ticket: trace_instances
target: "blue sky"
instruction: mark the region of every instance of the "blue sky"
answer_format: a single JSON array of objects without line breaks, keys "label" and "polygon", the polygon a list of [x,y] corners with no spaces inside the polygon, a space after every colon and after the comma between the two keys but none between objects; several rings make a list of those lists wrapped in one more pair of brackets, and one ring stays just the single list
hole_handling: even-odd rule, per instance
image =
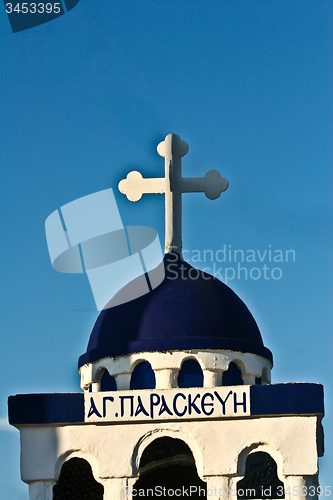
[{"label": "blue sky", "polygon": [[[224,244],[238,250],[294,249],[296,262],[280,263],[282,279],[235,279],[227,284],[245,301],[258,323],[266,346],[273,352],[275,365],[272,372],[273,383],[297,381],[323,383],[325,390],[325,456],[320,459],[320,485],[330,485],[333,466],[332,345],[332,89],[333,11],[331,1],[287,0],[126,1],[83,0],[67,14],[40,27],[12,34],[4,8],[0,9],[1,64],[1,216],[2,239],[1,254],[2,297],[1,304],[1,362],[0,415],[1,419],[0,498],[28,500],[28,488],[19,479],[19,432],[6,426],[7,396],[19,393],[79,391],[77,360],[84,353],[97,313],[86,275],[62,275],[51,268],[43,224],[50,213],[70,201],[107,188],[113,188],[124,225],[153,226],[164,240],[164,197],[150,194],[134,205],[116,190],[119,181],[131,170],[139,170],[145,176],[163,176],[164,161],[156,152],[156,146],[169,133],[178,133],[191,147],[183,162],[183,176],[201,176],[213,168],[229,180],[230,187],[217,201],[210,201],[203,194],[183,195],[183,244],[185,249],[217,252]],[[191,262],[199,268],[214,264]]]}]

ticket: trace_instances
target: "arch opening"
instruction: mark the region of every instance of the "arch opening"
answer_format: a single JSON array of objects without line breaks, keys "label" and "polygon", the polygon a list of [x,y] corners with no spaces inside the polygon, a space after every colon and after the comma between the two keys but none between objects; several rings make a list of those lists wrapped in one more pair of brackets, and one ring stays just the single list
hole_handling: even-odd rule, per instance
[{"label": "arch opening", "polygon": [[177,497],[181,499],[190,497],[194,500],[207,499],[207,490],[206,483],[200,479],[198,475],[194,458],[190,448],[182,440],[168,437],[162,437],[155,440],[147,446],[142,455],[140,462],[138,479],[134,485],[133,490],[137,496],[149,496],[152,500],[156,500],[162,496],[165,498]]},{"label": "arch opening", "polygon": [[228,370],[223,373],[222,382],[222,386],[244,385],[242,377],[242,374],[240,369],[235,362],[230,362],[228,369]]},{"label": "arch opening", "polygon": [[269,384],[270,382],[270,376],[266,367],[264,367],[262,373],[262,384],[265,385]]},{"label": "arch opening", "polygon": [[188,359],[183,362],[180,370],[178,374],[178,387],[181,388],[199,387],[203,387],[203,372],[199,363],[194,359]]},{"label": "arch opening", "polygon": [[155,389],[156,382],[155,378],[155,374],[149,362],[147,361],[143,361],[136,365],[132,373],[130,383],[130,390],[149,389]]},{"label": "arch opening", "polygon": [[283,482],[279,480],[277,473],[277,465],[274,459],[267,452],[256,452],[248,455],[246,462],[246,470],[244,478],[237,482],[237,499],[285,499],[285,494]]},{"label": "arch opening", "polygon": [[114,377],[110,375],[106,368],[101,379],[100,387],[100,391],[104,391],[102,392],[109,391],[116,391],[117,389],[116,381]]},{"label": "arch opening", "polygon": [[97,482],[94,477],[89,462],[81,458],[74,457],[63,464],[58,480],[53,487],[53,500],[66,500],[70,498],[92,498],[95,500],[103,500],[104,490],[103,485]]}]

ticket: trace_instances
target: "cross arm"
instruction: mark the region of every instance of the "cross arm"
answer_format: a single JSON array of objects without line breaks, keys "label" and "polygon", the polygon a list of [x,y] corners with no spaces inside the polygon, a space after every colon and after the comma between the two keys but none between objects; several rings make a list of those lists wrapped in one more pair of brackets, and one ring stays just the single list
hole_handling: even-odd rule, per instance
[{"label": "cross arm", "polygon": [[125,194],[130,201],[135,202],[141,199],[143,194],[153,193],[156,194],[161,194],[165,193],[165,178],[154,178],[144,179],[140,173],[136,171],[132,171],[127,175],[126,179],[121,180],[118,186],[121,193]]},{"label": "cross arm", "polygon": [[218,171],[214,170],[209,170],[205,175],[205,177],[201,178],[181,178],[180,189],[182,193],[195,192],[204,192],[209,199],[213,200],[219,197],[221,193],[227,189],[229,184],[227,179],[223,178]]}]

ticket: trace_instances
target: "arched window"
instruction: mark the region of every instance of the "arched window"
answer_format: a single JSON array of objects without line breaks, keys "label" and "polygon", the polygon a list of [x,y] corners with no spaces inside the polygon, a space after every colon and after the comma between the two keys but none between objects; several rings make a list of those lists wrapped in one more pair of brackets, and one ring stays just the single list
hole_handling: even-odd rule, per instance
[{"label": "arched window", "polygon": [[131,390],[140,389],[155,389],[155,375],[149,362],[145,361],[146,362],[140,362],[134,369],[131,376],[130,387]]},{"label": "arched window", "polygon": [[226,386],[243,385],[243,381],[241,373],[241,371],[235,362],[230,362],[228,370],[223,373],[222,384],[222,386]]},{"label": "arched window", "polygon": [[115,378],[109,374],[109,372],[105,369],[103,376],[102,375],[100,390],[103,391],[116,391],[117,389]]},{"label": "arched window", "polygon": [[198,362],[194,359],[189,359],[184,361],[178,374],[178,387],[180,388],[199,387],[203,387],[203,373],[201,368]]},{"label": "arched window", "polygon": [[104,487],[94,479],[90,465],[86,460],[74,457],[63,464],[59,478],[53,489],[53,500],[64,500],[77,498],[82,499],[87,498],[97,500],[103,500]]},{"label": "arched window", "polygon": [[[158,492],[165,492],[162,497],[174,499],[176,495],[178,499],[191,497],[192,500],[205,500],[207,497],[206,483],[201,480],[198,475],[194,459],[190,448],[181,440],[168,437],[161,437],[152,442],[143,452],[140,462],[139,471],[139,478],[134,485],[133,490],[137,492],[144,490],[145,496],[151,499],[156,500],[161,497]],[[191,496],[189,493],[191,488]]]},{"label": "arched window", "polygon": [[262,452],[256,452],[249,455],[246,461],[246,472],[244,478],[237,483],[237,499],[281,499],[285,498],[284,487],[283,482],[278,479],[277,472],[277,466],[275,461],[268,453]]},{"label": "arched window", "polygon": [[261,376],[262,380],[262,384],[265,385],[270,383],[270,377],[268,373],[268,371],[266,367],[263,368],[262,377]]}]

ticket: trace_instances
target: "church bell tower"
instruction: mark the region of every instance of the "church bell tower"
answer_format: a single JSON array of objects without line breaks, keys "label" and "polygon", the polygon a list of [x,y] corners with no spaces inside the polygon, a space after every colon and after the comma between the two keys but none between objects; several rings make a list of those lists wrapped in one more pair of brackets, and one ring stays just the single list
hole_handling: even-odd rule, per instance
[{"label": "church bell tower", "polygon": [[215,500],[236,499],[313,499],[318,497],[318,457],[323,455],[323,436],[321,422],[323,415],[323,387],[319,384],[301,383],[271,384],[272,353],[265,345],[255,320],[244,302],[224,283],[187,263],[182,257],[181,216],[182,192],[204,192],[212,201],[228,188],[228,182],[214,169],[201,178],[182,178],[181,159],[188,151],[188,145],[173,133],[158,145],[158,153],[165,158],[165,178],[144,179],[139,172],[132,172],[119,183],[119,189],[131,201],[139,201],[144,193],[159,193],[165,195],[165,256],[163,262],[165,277],[161,284],[133,300],[119,301],[119,295],[130,298],[135,282],[130,282],[110,299],[99,315],[90,336],[86,352],[78,360],[82,392],[73,393],[15,395],[9,398],[9,421],[21,432],[21,477],[29,486],[30,500],[61,500],[65,499],[120,500],[135,498],[211,498]]}]

